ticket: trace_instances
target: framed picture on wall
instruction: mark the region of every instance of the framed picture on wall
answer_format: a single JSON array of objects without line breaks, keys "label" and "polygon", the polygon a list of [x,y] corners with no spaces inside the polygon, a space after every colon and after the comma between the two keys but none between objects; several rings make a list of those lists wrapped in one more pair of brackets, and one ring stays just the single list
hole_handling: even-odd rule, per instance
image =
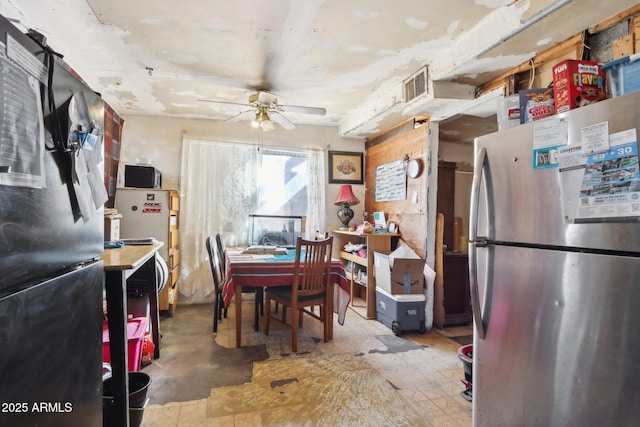
[{"label": "framed picture on wall", "polygon": [[357,152],[329,151],[329,157],[328,161],[329,169],[329,183],[354,184],[363,184],[364,180],[363,159],[363,153]]}]

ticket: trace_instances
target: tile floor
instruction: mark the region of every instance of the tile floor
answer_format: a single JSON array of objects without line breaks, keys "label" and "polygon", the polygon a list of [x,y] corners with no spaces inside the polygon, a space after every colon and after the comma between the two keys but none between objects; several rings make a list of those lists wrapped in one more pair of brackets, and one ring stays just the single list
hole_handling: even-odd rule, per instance
[{"label": "tile floor", "polygon": [[[390,352],[376,337],[382,335],[393,336],[390,330],[378,321],[364,319],[349,309],[343,326],[335,322],[334,339],[328,343],[317,342],[317,351],[329,354],[349,352],[358,352],[391,383],[406,400],[433,426],[471,426],[471,403],[459,396],[465,386],[459,381],[464,375],[463,365],[456,355],[460,345],[447,337],[471,334],[471,326],[449,328],[444,331],[431,330],[424,334],[405,333],[402,337],[420,345],[418,350]],[[206,418],[206,402],[211,386],[207,383],[208,390],[193,392],[198,379],[193,373],[188,373],[192,378],[186,378],[188,386],[180,386],[174,395],[161,396],[166,402],[153,402],[145,409],[142,426],[205,426],[256,427],[264,425],[259,412],[214,418]],[[170,327],[170,323],[193,311],[193,307],[178,306],[174,318],[162,320],[163,346],[160,359],[145,368],[155,380],[169,384],[179,381],[182,371],[177,367],[184,363],[170,344],[175,337],[186,334],[177,328]],[[196,322],[190,319],[189,328],[199,328],[207,336],[214,336],[215,342],[212,346],[226,347],[232,356],[236,352],[241,353],[235,346],[234,312],[232,303],[227,318],[221,323],[217,334],[211,334],[211,307],[206,307]],[[243,345],[252,345],[254,340],[270,340],[260,332],[253,332],[251,315],[246,315],[243,324]],[[312,318],[306,317],[302,334],[307,333],[315,337],[321,337],[321,324]],[[243,301],[243,314],[252,313],[253,301]],[[201,338],[199,345],[206,346],[207,340]],[[230,370],[221,365],[219,372]],[[367,421],[363,419],[362,426],[368,426]],[[279,322],[272,322],[273,329]],[[173,372],[169,376],[162,372]]]}]

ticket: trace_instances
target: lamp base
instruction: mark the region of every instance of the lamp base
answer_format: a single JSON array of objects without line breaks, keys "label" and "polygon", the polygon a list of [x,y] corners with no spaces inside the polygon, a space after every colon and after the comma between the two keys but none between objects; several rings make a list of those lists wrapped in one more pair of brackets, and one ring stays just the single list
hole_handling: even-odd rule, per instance
[{"label": "lamp base", "polygon": [[339,219],[342,223],[340,230],[349,230],[349,221],[353,218],[354,214],[353,210],[349,206],[347,203],[344,203],[340,209],[338,210],[337,215]]}]

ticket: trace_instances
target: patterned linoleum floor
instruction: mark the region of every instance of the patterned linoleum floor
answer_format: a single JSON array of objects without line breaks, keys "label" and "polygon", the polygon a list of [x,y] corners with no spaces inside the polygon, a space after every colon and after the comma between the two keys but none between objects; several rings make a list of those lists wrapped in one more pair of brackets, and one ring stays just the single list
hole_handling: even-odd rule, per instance
[{"label": "patterned linoleum floor", "polygon": [[[182,399],[178,396],[167,403],[150,405],[145,409],[142,426],[218,426],[222,427],[301,426],[329,425],[340,426],[411,425],[401,419],[413,420],[413,425],[438,426],[471,426],[471,404],[459,395],[465,388],[460,380],[464,375],[464,367],[456,355],[460,345],[448,338],[470,334],[470,327],[452,328],[442,331],[429,331],[423,335],[418,333],[404,333],[400,339],[378,321],[364,319],[349,309],[343,327],[336,322],[334,328],[334,340],[323,344],[321,324],[306,316],[303,330],[299,331],[299,351],[297,355],[290,352],[290,331],[272,321],[272,330],[269,337],[252,329],[252,315],[243,316],[243,346],[249,349],[265,348],[269,358],[252,362],[253,371],[247,381],[241,384],[213,387],[200,398]],[[352,380],[374,375],[370,384],[361,386],[365,389],[382,386],[383,397],[378,406],[359,399],[343,399],[343,407],[333,412],[343,414],[340,418],[333,417],[323,418],[308,416],[310,405],[296,406],[296,402],[278,403],[279,409],[274,412],[272,407],[250,407],[245,411],[220,407],[220,396],[247,395],[262,392],[259,388],[266,371],[282,370],[284,366],[296,366],[309,358],[340,358],[357,364],[363,376],[352,375]],[[306,382],[318,381],[313,373],[292,372],[289,379],[274,387],[271,379],[271,390],[277,390],[283,399],[297,394],[296,388]],[[213,335],[216,345],[232,349],[235,345],[235,320],[233,308],[229,308],[228,317],[219,326],[219,332]],[[388,421],[398,403],[411,406],[397,416],[396,422]],[[253,301],[243,301],[243,314],[252,313]],[[171,340],[171,335],[180,331],[163,329],[164,340]],[[384,403],[392,395],[400,396],[383,408]],[[369,405],[369,409],[353,408],[355,401],[357,406]],[[179,358],[170,363],[180,364]],[[294,360],[297,356],[301,358],[298,364]],[[175,316],[180,316],[180,305]]]}]

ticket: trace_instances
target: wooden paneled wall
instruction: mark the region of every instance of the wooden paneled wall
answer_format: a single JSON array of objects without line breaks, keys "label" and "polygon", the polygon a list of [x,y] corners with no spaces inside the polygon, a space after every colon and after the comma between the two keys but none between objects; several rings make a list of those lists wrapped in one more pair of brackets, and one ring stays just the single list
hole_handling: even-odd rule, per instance
[{"label": "wooden paneled wall", "polygon": [[[373,223],[373,212],[384,212],[388,221],[392,221],[398,224],[402,239],[420,256],[425,257],[425,241],[427,236],[426,221],[427,175],[428,133],[428,122],[418,129],[413,129],[413,118],[397,127],[383,134],[371,138],[366,141],[365,172],[365,212],[368,212],[368,220]],[[412,179],[407,177],[407,200],[396,201],[375,202],[375,193],[376,171],[377,166],[404,159],[406,155],[410,159],[421,159],[423,163],[423,170],[419,177]],[[415,192],[416,198],[415,204],[412,199]]]}]

